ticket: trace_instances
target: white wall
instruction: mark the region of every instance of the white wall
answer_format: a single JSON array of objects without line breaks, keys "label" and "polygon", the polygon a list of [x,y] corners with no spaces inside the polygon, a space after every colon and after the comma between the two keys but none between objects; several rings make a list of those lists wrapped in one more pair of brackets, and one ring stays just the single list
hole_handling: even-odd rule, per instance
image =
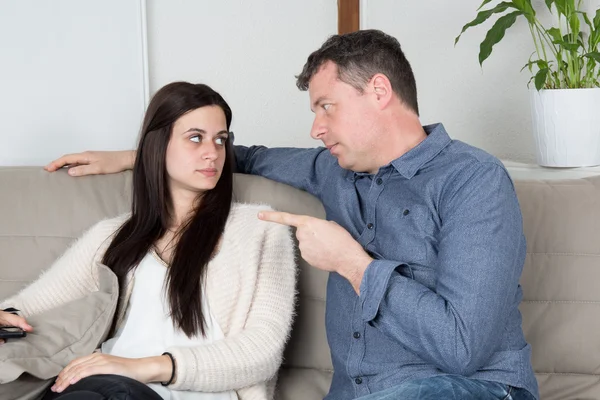
[{"label": "white wall", "polygon": [[233,127],[237,144],[262,144],[270,146],[301,146],[312,147],[318,144],[308,136],[312,120],[307,93],[296,89],[294,76],[300,73],[307,56],[321,45],[327,37],[337,32],[337,4],[335,0],[296,0],[292,1],[270,0],[230,0],[226,1],[204,0],[147,0],[151,93],[175,79],[206,83],[222,94],[233,109]]},{"label": "white wall", "polygon": [[[501,158],[522,161],[534,161],[534,144],[531,132],[531,118],[527,85],[530,77],[528,70],[520,72],[534,49],[527,23],[522,17],[508,30],[504,39],[494,47],[492,54],[480,68],[478,60],[479,45],[497,17],[491,19],[484,24],[469,30],[462,36],[458,45],[454,48],[454,40],[464,25],[474,19],[481,0],[362,0],[361,27],[380,29],[398,38],[416,76],[422,123],[442,122],[452,137],[484,149]],[[540,17],[543,21],[551,22],[543,0],[532,0],[536,9],[542,10]],[[600,0],[583,0],[587,10],[594,10],[600,5]]]},{"label": "white wall", "polygon": [[[309,53],[318,48],[327,37],[337,32],[337,0],[331,0],[147,0],[147,18],[150,94],[172,80],[184,80],[207,83],[223,95],[233,108],[236,143],[275,146],[313,146],[319,144],[308,137],[312,119],[307,94],[296,89],[294,75],[299,73]],[[527,88],[528,72],[519,73],[533,49],[525,21],[518,21],[480,69],[477,59],[479,46],[492,22],[468,31],[455,49],[453,42],[463,25],[474,18],[481,0],[362,0],[362,28],[379,28],[399,38],[416,74],[423,123],[442,121],[452,136],[484,149],[502,158],[520,161],[533,161],[533,146]],[[52,133],[43,145],[44,157],[40,164],[64,152],[99,148],[97,135],[84,127],[77,127],[77,134],[81,140],[74,149],[73,133],[65,137]],[[4,54],[0,52],[0,79],[15,79],[7,76]],[[26,37],[6,34],[3,40],[18,45]],[[61,62],[59,53],[49,53],[46,64]],[[585,0],[587,8],[593,10],[600,5],[600,0]],[[10,72],[24,81],[33,71]],[[0,14],[14,2],[10,0],[0,0]],[[59,120],[67,127],[71,119],[66,112]],[[136,137],[137,128],[126,136]],[[39,2],[45,4],[42,0],[28,0],[32,4]],[[0,141],[8,134],[0,131]],[[542,6],[544,0],[532,0]]]},{"label": "white wall", "polygon": [[[0,165],[42,165],[66,152],[131,148],[135,146],[144,106],[140,94],[142,68],[138,34],[125,36],[116,28],[124,24],[138,30],[141,19],[131,20],[131,13],[140,5],[140,0],[111,0],[102,4],[72,0],[57,0],[50,2],[42,0],[0,0],[0,114],[3,120],[3,129],[0,133]],[[312,120],[307,93],[296,89],[294,76],[300,72],[308,54],[320,46],[325,39],[337,31],[337,4],[335,0],[226,0],[146,0],[148,64],[151,95],[168,82],[179,80],[207,83],[224,96],[234,111],[233,128],[238,144],[263,144],[271,146],[313,146],[317,143],[308,137]]]},{"label": "white wall", "polygon": [[88,2],[77,0],[0,0],[0,155],[0,165],[42,165],[66,152],[80,151],[84,148],[109,150],[134,147],[147,96],[147,77],[144,70],[143,21],[143,2],[139,0],[104,0],[100,2]]}]

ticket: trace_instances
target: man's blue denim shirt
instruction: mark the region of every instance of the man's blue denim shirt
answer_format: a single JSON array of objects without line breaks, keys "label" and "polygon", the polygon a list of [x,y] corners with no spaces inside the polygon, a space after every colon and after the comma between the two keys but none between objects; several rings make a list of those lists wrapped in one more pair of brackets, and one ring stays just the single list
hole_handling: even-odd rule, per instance
[{"label": "man's blue denim shirt", "polygon": [[526,249],[520,209],[512,182],[501,162],[483,151],[450,138],[441,124],[424,127],[428,135],[419,145],[373,174],[357,173],[341,168],[336,159],[324,148],[311,149],[250,147],[236,146],[238,171],[261,175],[310,192],[322,201],[328,218],[344,227],[375,260],[366,269],[358,297],[349,282],[336,273],[330,273],[327,289],[326,326],[335,374],[327,400],[348,400],[392,387],[408,380],[424,378],[442,374],[458,374],[475,379],[489,380],[527,389],[538,399],[538,390],[530,359],[531,349],[524,339],[518,306],[523,295],[519,282],[524,262]]}]

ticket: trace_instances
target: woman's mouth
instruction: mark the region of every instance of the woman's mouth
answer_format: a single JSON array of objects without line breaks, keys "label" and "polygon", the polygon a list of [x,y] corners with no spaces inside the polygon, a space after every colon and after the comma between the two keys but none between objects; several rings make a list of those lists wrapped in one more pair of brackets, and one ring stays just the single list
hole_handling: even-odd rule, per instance
[{"label": "woman's mouth", "polygon": [[205,176],[208,177],[213,177],[217,175],[217,169],[212,168],[209,168],[205,169],[197,170],[197,172],[199,172]]}]

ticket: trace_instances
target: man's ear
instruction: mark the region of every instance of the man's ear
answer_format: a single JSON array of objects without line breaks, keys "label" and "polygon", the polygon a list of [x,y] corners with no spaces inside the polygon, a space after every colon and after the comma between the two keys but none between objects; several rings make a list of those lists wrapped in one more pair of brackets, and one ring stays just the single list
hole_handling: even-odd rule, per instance
[{"label": "man's ear", "polygon": [[392,99],[393,93],[391,83],[387,77],[383,74],[377,73],[379,74],[374,75],[370,82],[373,92],[378,103],[380,108],[385,108]]}]

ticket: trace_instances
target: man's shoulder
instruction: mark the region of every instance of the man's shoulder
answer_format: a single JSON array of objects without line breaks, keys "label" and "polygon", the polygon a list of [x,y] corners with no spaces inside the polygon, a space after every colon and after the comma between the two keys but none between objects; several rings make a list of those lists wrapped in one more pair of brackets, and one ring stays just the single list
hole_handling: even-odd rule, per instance
[{"label": "man's shoulder", "polygon": [[476,163],[474,164],[489,163],[503,167],[503,165],[499,159],[484,150],[466,143],[459,140],[452,140],[451,144],[447,148],[449,155],[456,159],[458,161],[462,161],[466,163]]},{"label": "man's shoulder", "polygon": [[453,140],[450,144],[440,156],[437,162],[443,165],[443,168],[450,173],[464,173],[468,174],[476,171],[495,170],[502,174],[507,173],[504,165],[499,159],[484,150],[458,140]]},{"label": "man's shoulder", "polygon": [[505,167],[498,158],[481,149],[457,140],[452,141],[426,168],[437,183],[434,187],[440,191],[442,197],[452,197],[458,192],[464,189],[469,190],[480,191],[500,183],[508,190],[512,185],[510,177]]}]

